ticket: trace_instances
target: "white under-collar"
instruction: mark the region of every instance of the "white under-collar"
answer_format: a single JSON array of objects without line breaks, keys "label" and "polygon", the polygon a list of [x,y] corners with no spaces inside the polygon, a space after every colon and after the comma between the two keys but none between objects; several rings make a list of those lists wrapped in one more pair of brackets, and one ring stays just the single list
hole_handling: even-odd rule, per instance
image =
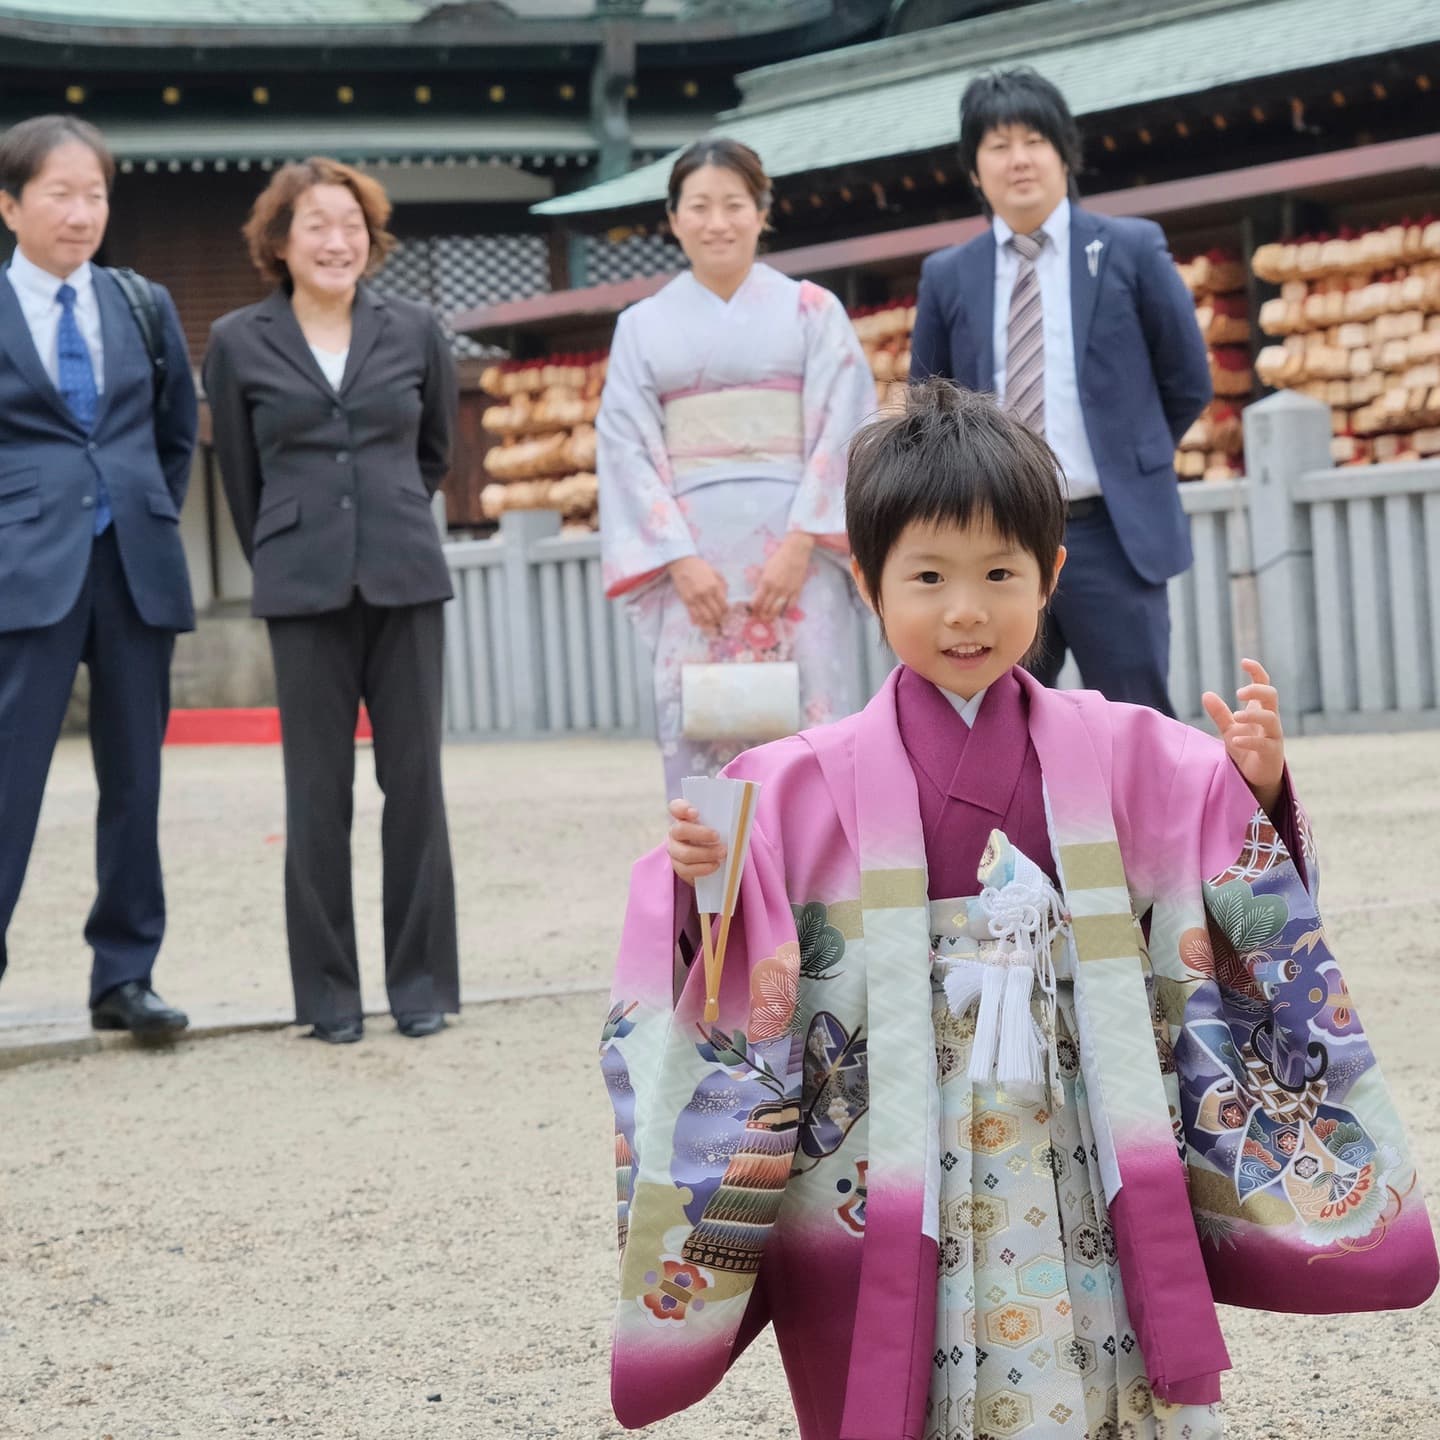
[{"label": "white under-collar", "polygon": [[718,305],[729,306],[750,286],[756,281],[758,273],[769,268],[756,260],[728,299],[723,298],[716,292],[699,280],[692,268],[681,272],[683,276],[687,277],[694,288],[702,292]]},{"label": "white under-collar", "polygon": [[17,246],[11,258],[9,272],[12,283],[25,288],[38,297],[42,297],[49,303],[55,303],[60,284],[67,283],[79,294],[93,286],[93,276],[91,262],[85,261],[71,273],[62,279],[34,264]]},{"label": "white under-collar", "polygon": [[[1051,246],[1056,253],[1064,254],[1068,251],[1070,231],[1071,207],[1069,199],[1065,197],[1036,230],[1044,230]],[[1010,225],[996,214],[991,219],[997,248],[1003,250],[1012,236],[1016,233]]]},{"label": "white under-collar", "polygon": [[968,727],[972,729],[979,710],[988,691],[988,686],[981,690],[968,700],[939,686],[937,688]]}]

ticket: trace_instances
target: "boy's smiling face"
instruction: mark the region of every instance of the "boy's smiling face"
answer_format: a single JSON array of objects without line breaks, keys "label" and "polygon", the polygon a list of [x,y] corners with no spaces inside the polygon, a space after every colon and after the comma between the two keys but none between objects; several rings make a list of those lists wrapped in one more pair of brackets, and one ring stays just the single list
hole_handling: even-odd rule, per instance
[{"label": "boy's smiling face", "polygon": [[889,644],[900,661],[941,688],[968,700],[1022,660],[1036,638],[1042,611],[1064,564],[1065,549],[1060,547],[1053,575],[1042,575],[1037,557],[996,530],[991,522],[978,520],[970,524],[912,522],[902,531],[883,564],[879,597],[870,596],[856,565],[856,580],[871,607],[881,616]]}]

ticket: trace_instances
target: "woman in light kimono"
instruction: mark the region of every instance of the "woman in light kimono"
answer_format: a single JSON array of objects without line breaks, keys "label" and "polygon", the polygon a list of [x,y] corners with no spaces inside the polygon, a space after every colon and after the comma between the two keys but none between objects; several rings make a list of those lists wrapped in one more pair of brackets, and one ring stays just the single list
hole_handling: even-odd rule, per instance
[{"label": "woman in light kimono", "polygon": [[1063,561],[1064,509],[1049,448],[987,400],[934,381],[909,393],[907,414],[869,426],[852,448],[846,503],[857,575],[902,663],[862,714],[746,753],[726,774],[762,784],[720,987],[718,1021],[706,1025],[694,897],[683,884],[720,864],[719,839],[677,801],[669,846],[637,864],[601,1060],[617,1117],[617,1200],[623,1249],[611,1392],[621,1422],[639,1426],[702,1398],[758,1330],[773,1321],[804,1440],[1217,1440],[1221,1372],[1229,1366],[1214,1301],[1285,1311],[1343,1311],[1419,1305],[1437,1284],[1436,1249],[1403,1133],[1315,910],[1316,862],[1308,825],[1289,788],[1275,690],[1253,660],[1236,711],[1207,694],[1219,741],[1150,710],[1042,687],[1020,668]]},{"label": "woman in light kimono", "polygon": [[657,723],[669,794],[678,793],[682,776],[716,771],[745,747],[745,741],[700,743],[684,739],[680,675],[685,664],[793,660],[798,666],[802,724],[816,725],[850,712],[855,704],[854,592],[847,570],[843,500],[845,444],[875,405],[873,382],[855,332],[837,298],[818,286],[793,281],[754,258],[770,207],[770,184],[754,151],[731,140],[705,140],[686,149],[671,171],[668,220],[692,267],[619,317],[597,426],[603,566],[607,595],[624,598],[653,657]]}]

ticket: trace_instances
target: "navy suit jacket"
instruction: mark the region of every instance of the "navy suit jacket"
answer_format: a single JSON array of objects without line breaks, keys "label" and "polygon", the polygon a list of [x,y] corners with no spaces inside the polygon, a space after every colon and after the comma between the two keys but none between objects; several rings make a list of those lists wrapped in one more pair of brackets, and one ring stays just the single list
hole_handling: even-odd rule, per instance
[{"label": "navy suit jacket", "polygon": [[[1104,217],[1071,205],[1071,315],[1078,386],[1085,426],[1109,514],[1127,557],[1141,577],[1156,584],[1188,568],[1192,559],[1188,522],[1180,504],[1173,458],[1176,443],[1213,396],[1206,346],[1197,326],[1193,302],[1178,274],[1159,226],[1144,219]],[[992,228],[971,241],[930,255],[923,265],[911,355],[911,381],[937,374],[980,392],[995,390],[993,331],[996,249]]]},{"label": "navy suit jacket", "polygon": [[196,396],[186,346],[173,302],[163,287],[155,286],[168,365],[164,413],[156,413],[152,365],[137,324],[115,279],[96,265],[93,277],[100,311],[104,357],[104,389],[89,433],[76,421],[44,368],[12,284],[0,275],[0,633],[55,625],[73,608],[87,573],[94,536],[94,508],[101,477],[109,493],[115,533],[130,593],[144,623],[174,632],[194,629],[194,610],[178,524],[197,434]]}]

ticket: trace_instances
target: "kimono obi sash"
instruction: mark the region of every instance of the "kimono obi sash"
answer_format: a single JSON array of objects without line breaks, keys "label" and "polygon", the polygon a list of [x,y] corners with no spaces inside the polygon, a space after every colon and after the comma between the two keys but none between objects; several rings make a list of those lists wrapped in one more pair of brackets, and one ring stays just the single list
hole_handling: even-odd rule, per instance
[{"label": "kimono obi sash", "polygon": [[805,436],[801,378],[797,376],[732,386],[695,388],[662,395],[665,441],[677,495],[715,480],[748,476],[761,476],[799,482],[803,469]]}]

